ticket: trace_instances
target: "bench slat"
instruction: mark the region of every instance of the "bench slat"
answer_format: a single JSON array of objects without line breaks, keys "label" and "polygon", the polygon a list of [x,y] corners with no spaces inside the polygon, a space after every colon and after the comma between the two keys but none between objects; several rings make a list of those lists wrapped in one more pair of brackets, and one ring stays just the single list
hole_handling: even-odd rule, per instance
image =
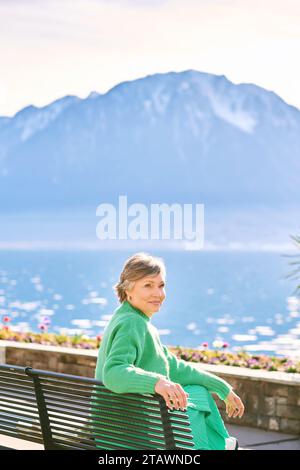
[{"label": "bench slat", "polygon": [[0,412],[4,408],[0,421],[0,432],[15,437],[23,436],[24,439],[44,443],[45,449],[82,450],[103,449],[107,450],[126,449],[191,449],[194,445],[193,438],[187,413],[180,410],[169,410],[163,398],[157,394],[115,393],[105,387],[103,383],[95,379],[18,366],[0,365]]}]

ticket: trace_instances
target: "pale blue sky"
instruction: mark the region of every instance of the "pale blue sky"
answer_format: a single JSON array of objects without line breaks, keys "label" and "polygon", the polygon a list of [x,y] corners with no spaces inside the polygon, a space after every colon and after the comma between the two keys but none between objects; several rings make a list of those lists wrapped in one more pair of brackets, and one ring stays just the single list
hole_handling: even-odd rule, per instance
[{"label": "pale blue sky", "polygon": [[104,92],[121,81],[130,80],[154,73],[191,69],[224,75],[234,83],[251,82],[275,92],[288,102],[300,108],[300,0],[79,0],[0,0],[0,115],[10,116],[29,104],[41,106],[70,93],[84,98],[92,91]]}]

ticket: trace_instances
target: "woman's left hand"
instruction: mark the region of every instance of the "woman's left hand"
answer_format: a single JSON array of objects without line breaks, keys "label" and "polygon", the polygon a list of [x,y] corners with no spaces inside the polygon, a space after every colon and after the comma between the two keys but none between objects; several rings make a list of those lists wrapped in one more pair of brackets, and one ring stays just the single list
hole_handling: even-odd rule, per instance
[{"label": "woman's left hand", "polygon": [[238,395],[237,395],[232,389],[224,401],[226,405],[226,413],[227,413],[229,417],[233,417],[234,418],[238,416],[239,416],[240,419],[243,415],[244,413],[244,405],[242,401]]}]

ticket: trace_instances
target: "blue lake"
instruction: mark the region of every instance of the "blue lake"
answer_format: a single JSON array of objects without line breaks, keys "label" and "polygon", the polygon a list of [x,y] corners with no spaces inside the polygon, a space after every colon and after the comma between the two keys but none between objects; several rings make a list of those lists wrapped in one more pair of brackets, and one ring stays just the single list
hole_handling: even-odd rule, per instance
[{"label": "blue lake", "polygon": [[[215,252],[187,251],[164,251],[150,249],[151,254],[161,256],[165,261],[167,269],[166,290],[167,297],[160,311],[154,314],[151,321],[158,328],[163,344],[196,347],[207,341],[212,348],[215,340],[229,342],[229,350],[237,350],[243,347],[253,353],[265,352],[276,355],[300,355],[300,323],[299,302],[294,293],[297,281],[285,278],[293,269],[288,258],[277,252],[219,251]],[[16,330],[29,330],[37,332],[41,317],[48,315],[51,320],[49,332],[82,333],[92,337],[102,333],[118,302],[113,290],[125,261],[135,251],[68,250],[2,250],[0,254],[0,315],[9,314],[12,319],[11,327]]]}]

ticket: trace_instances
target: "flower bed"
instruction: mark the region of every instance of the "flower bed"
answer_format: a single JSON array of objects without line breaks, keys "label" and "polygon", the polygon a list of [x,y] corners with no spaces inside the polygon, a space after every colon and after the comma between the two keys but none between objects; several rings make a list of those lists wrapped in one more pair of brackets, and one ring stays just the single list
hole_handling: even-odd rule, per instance
[{"label": "flower bed", "polygon": [[[225,365],[255,369],[261,369],[271,371],[281,371],[289,373],[300,373],[300,361],[294,360],[287,357],[280,357],[265,355],[252,355],[242,350],[235,353],[225,350],[228,346],[228,343],[224,343],[218,345],[219,349],[216,348],[216,343],[212,343],[215,349],[208,349],[208,343],[204,343],[198,348],[185,348],[178,346],[169,348],[178,358],[191,362],[199,362],[208,364]],[[3,326],[0,330],[0,340],[13,341],[18,341],[28,343],[76,348],[83,349],[95,349],[99,348],[101,341],[101,335],[91,338],[85,335],[79,335],[69,336],[61,334],[56,334],[45,331],[41,333],[23,332],[17,332],[13,331],[7,326]]]},{"label": "flower bed", "polygon": [[179,347],[171,349],[180,358],[190,362],[200,362],[208,364],[223,365],[228,365],[238,367],[244,367],[254,369],[262,369],[270,371],[278,371],[290,373],[300,373],[300,361],[294,360],[288,357],[281,357],[271,356],[264,354],[251,355],[241,348],[240,352],[233,353],[229,351],[211,350],[198,350]]}]

